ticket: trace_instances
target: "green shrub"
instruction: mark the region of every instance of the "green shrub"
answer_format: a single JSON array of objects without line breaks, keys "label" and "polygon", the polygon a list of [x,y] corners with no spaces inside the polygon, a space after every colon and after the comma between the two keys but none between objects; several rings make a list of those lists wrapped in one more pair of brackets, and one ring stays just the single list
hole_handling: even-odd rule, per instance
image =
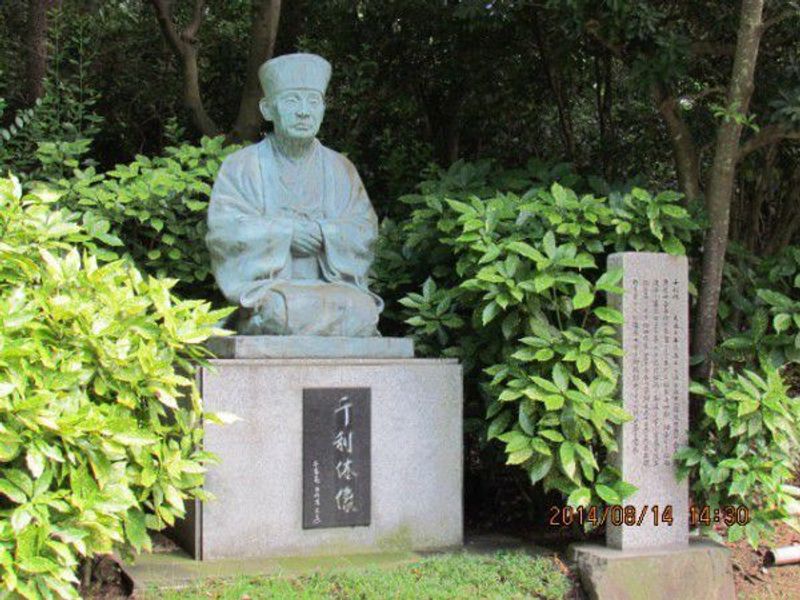
[{"label": "green shrub", "polygon": [[[184,514],[184,500],[202,494],[203,464],[211,457],[199,450],[201,407],[198,391],[192,380],[193,366],[207,355],[198,343],[219,332],[213,325],[225,314],[197,301],[180,301],[169,292],[175,281],[141,276],[128,259],[100,262],[88,252],[97,241],[76,223],[75,215],[51,207],[57,196],[51,193],[22,196],[17,180],[0,180],[0,494],[0,575],[2,589],[18,598],[77,598],[75,570],[79,560],[92,554],[150,548],[147,529],[160,529]],[[101,231],[109,224],[94,222]]]},{"label": "green shrub", "polygon": [[[619,293],[620,271],[604,272],[607,253],[628,250],[683,252],[696,227],[674,191],[653,195],[638,187],[612,192],[600,179],[585,180],[561,165],[549,169],[534,160],[524,169],[491,175],[491,163],[457,164],[437,180],[421,185],[422,194],[405,198],[415,208],[405,228],[405,247],[397,254],[414,266],[408,280],[418,281],[422,274],[429,277],[423,285],[400,300],[422,353],[461,357],[467,372],[479,381],[486,402],[487,438],[504,441],[508,464],[522,465],[533,483],[542,481],[546,490],[558,489],[574,504],[618,503],[633,491],[605,461],[607,453],[617,448],[613,428],[628,418],[616,398],[620,346],[613,326],[621,322],[621,313],[605,305],[605,293]],[[397,270],[397,258],[384,252],[381,273]],[[552,180],[559,177],[575,186],[579,193]],[[587,192],[591,188],[609,191],[606,197]]]},{"label": "green shrub", "polygon": [[93,169],[75,170],[73,178],[60,181],[66,192],[63,202],[72,209],[89,214],[90,222],[97,217],[110,223],[110,233],[120,238],[138,266],[147,273],[160,277],[168,277],[180,280],[176,290],[185,296],[207,299],[213,298],[216,292],[210,272],[210,261],[204,240],[206,229],[205,219],[212,185],[223,159],[238,147],[225,145],[224,138],[203,138],[199,146],[187,144],[166,149],[164,157],[149,158],[139,155],[133,163],[121,165],[101,175]]},{"label": "green shrub", "polygon": [[800,301],[795,300],[800,284],[800,247],[790,246],[777,255],[768,257],[758,257],[733,245],[726,267],[720,305],[720,326],[723,338],[716,354],[717,362],[726,365],[732,364],[757,369],[760,355],[767,357],[772,365],[778,367],[800,361]]},{"label": "green shrub", "polygon": [[797,364],[800,357],[800,303],[795,300],[800,282],[800,248],[792,245],[775,256],[759,257],[732,243],[725,269],[719,311],[720,342],[714,354],[719,370],[706,387],[696,383],[691,390],[703,398],[705,413],[690,437],[690,446],[679,453],[682,474],[689,476],[696,505],[713,509],[741,505],[749,510],[752,521],[743,527],[738,523],[727,529],[728,540],[736,540],[744,536],[754,547],[773,530],[772,521],[788,518],[787,505],[793,499],[783,488],[793,477],[792,469],[798,457],[798,435],[800,431],[800,410],[795,399],[789,396],[787,382],[797,386]]},{"label": "green shrub", "polygon": [[[690,446],[678,451],[680,477],[690,476],[692,493],[698,506],[708,506],[713,517],[715,509],[744,506],[748,508],[751,521],[745,525],[738,521],[727,529],[728,540],[735,541],[745,536],[754,548],[763,536],[772,530],[772,521],[788,518],[787,506],[793,500],[784,487],[793,477],[792,468],[800,455],[799,425],[800,421],[800,405],[787,395],[787,388],[778,370],[766,361],[763,367],[764,377],[749,369],[737,373],[722,371],[712,378],[708,387],[696,383],[692,385],[692,392],[705,398],[703,419],[690,435]],[[716,535],[708,526],[709,534]]]},{"label": "green shrub", "polygon": [[93,111],[100,96],[88,81],[96,51],[89,37],[89,30],[93,27],[83,18],[78,18],[71,6],[52,10],[49,18],[48,45],[48,71],[44,81],[43,96],[36,101],[35,106],[18,110],[11,125],[6,129],[0,129],[0,172],[13,171],[26,179],[55,180],[64,177],[74,168],[96,164],[88,155],[94,138],[99,133],[103,119]]}]

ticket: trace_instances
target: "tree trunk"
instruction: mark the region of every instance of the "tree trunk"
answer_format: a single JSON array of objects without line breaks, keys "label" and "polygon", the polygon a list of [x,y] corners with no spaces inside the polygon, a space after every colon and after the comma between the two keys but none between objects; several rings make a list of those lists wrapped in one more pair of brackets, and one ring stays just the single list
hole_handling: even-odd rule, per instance
[{"label": "tree trunk", "polygon": [[425,131],[429,133],[428,140],[433,146],[437,162],[441,165],[447,167],[458,160],[460,149],[461,125],[461,108],[463,104],[463,96],[460,90],[454,90],[444,98],[418,88],[425,117]]},{"label": "tree trunk", "polygon": [[231,139],[238,142],[243,141],[255,141],[259,136],[263,121],[258,105],[262,95],[258,74],[259,66],[273,56],[276,41],[281,10],[281,0],[260,0],[254,8],[250,37],[250,45],[246,70],[246,78],[241,98],[239,110],[230,135]]},{"label": "tree trunk", "polygon": [[611,93],[612,77],[612,66],[610,53],[606,53],[602,60],[602,65],[600,55],[595,55],[594,60],[595,74],[596,108],[598,122],[601,159],[603,176],[607,179],[611,179],[610,167],[612,160],[613,126],[612,113],[612,97]]},{"label": "tree trunk", "polygon": [[191,114],[193,124],[202,135],[212,137],[219,135],[221,130],[207,112],[203,103],[199,82],[198,48],[192,43],[186,45],[181,55],[183,67],[184,91],[184,102]]},{"label": "tree trunk", "polygon": [[765,155],[763,167],[759,171],[756,177],[756,183],[754,187],[754,194],[747,212],[742,205],[741,231],[740,240],[749,251],[758,254],[761,249],[759,246],[764,244],[761,238],[762,209],[772,186],[773,172],[778,154],[778,144],[776,143],[769,147]]},{"label": "tree trunk", "polygon": [[56,4],[56,0],[29,0],[29,6],[27,28],[27,41],[26,82],[25,99],[27,103],[32,103],[43,95],[44,89],[44,80],[47,73],[47,59],[48,11]]},{"label": "tree trunk", "polygon": [[545,74],[556,102],[559,120],[559,127],[567,159],[571,161],[576,161],[576,145],[569,106],[564,94],[563,80],[558,69],[554,69],[548,47],[539,19],[538,12],[534,10],[533,15],[535,37]]},{"label": "tree trunk", "polygon": [[653,95],[656,105],[667,127],[672,145],[679,189],[685,196],[687,201],[698,199],[702,193],[700,182],[700,172],[698,154],[690,129],[681,114],[677,99],[660,84],[653,87]]},{"label": "tree trunk", "polygon": [[195,0],[193,14],[190,22],[183,31],[179,33],[173,20],[171,0],[149,0],[155,10],[159,25],[166,40],[172,49],[180,63],[184,82],[184,103],[191,113],[193,123],[201,134],[212,137],[220,134],[221,130],[207,112],[204,106],[199,84],[198,47],[198,41],[197,36],[202,23],[205,6],[204,0]]},{"label": "tree trunk", "polygon": [[[735,119],[726,119],[721,122],[717,130],[714,155],[706,198],[706,204],[710,225],[705,237],[703,252],[702,276],[691,352],[701,360],[693,374],[700,379],[707,379],[711,372],[711,355],[716,343],[716,329],[719,298],[729,230],[730,208],[742,129],[742,124]],[[738,35],[732,74],[727,94],[727,108],[746,115],[749,107],[762,29],[762,17],[764,0],[742,0]],[[695,419],[702,413],[702,402],[694,401],[691,408]]]}]

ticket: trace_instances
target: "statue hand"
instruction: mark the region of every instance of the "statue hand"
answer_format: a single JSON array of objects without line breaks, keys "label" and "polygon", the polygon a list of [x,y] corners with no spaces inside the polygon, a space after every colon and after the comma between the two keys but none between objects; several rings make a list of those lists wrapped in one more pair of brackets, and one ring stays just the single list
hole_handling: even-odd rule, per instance
[{"label": "statue hand", "polygon": [[292,243],[292,250],[301,255],[309,255],[318,253],[322,248],[322,234],[320,226],[317,223],[309,221],[295,221]]}]

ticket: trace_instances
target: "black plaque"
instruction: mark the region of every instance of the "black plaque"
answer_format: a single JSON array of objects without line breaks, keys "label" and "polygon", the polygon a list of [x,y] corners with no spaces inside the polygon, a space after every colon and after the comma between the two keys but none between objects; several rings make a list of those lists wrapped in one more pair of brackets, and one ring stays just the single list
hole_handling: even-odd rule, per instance
[{"label": "black plaque", "polygon": [[357,526],[367,526],[370,522],[370,470],[371,388],[311,388],[303,390],[303,529]]}]

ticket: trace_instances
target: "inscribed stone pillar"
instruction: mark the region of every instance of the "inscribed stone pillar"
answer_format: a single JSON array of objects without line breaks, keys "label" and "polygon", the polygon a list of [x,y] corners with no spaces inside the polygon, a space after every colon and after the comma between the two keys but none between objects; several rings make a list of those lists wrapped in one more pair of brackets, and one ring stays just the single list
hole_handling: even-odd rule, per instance
[{"label": "inscribed stone pillar", "polygon": [[623,350],[621,391],[623,406],[634,418],[622,426],[618,436],[619,447],[616,462],[624,480],[638,486],[638,491],[625,501],[625,505],[635,507],[634,519],[614,526],[613,510],[607,524],[607,546],[619,549],[643,549],[688,545],[688,482],[677,482],[673,454],[688,442],[688,267],[687,258],[658,253],[629,252],[610,255],[608,269],[623,268],[623,296],[611,295],[608,303],[622,311],[624,322],[620,329]]}]

